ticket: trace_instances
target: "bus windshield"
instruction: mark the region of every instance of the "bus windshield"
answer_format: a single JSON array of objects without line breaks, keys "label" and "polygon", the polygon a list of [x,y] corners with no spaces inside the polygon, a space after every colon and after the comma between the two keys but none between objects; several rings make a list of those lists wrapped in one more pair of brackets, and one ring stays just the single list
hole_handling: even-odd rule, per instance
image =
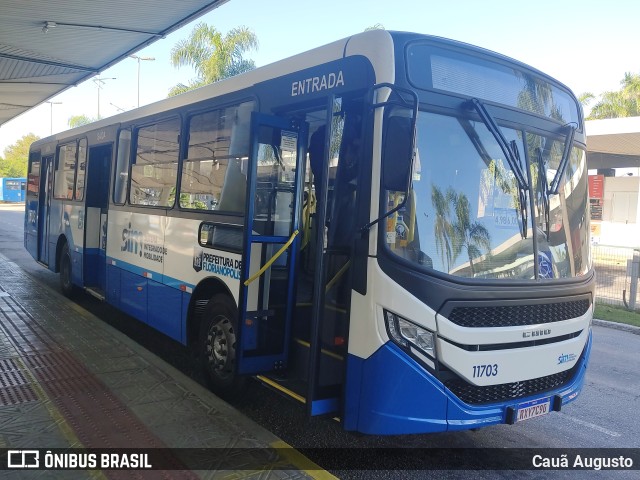
[{"label": "bus windshield", "polygon": [[[562,160],[565,139],[547,137],[522,130],[501,127],[500,132],[513,151],[520,170],[528,176],[533,195],[522,195],[522,188],[497,139],[482,121],[421,111],[417,123],[416,154],[412,188],[404,208],[388,219],[386,242],[393,252],[414,263],[456,276],[465,277],[502,279],[566,278],[585,274],[589,268],[589,243],[584,241],[588,232],[586,202],[587,174],[584,150],[573,148],[557,195],[549,195],[549,187]],[[399,204],[403,193],[388,192],[388,210]]]}]

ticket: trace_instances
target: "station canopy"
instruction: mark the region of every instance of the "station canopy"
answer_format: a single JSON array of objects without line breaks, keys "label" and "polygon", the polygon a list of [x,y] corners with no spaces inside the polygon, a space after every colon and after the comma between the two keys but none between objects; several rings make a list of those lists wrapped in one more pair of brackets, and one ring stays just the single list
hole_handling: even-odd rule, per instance
[{"label": "station canopy", "polygon": [[587,145],[587,160],[588,168],[593,169],[622,168],[640,168],[640,117],[625,117],[612,119],[586,121]]},{"label": "station canopy", "polygon": [[0,0],[0,125],[53,97],[68,88],[79,84],[229,0],[113,0],[102,2],[89,2],[85,0]]}]

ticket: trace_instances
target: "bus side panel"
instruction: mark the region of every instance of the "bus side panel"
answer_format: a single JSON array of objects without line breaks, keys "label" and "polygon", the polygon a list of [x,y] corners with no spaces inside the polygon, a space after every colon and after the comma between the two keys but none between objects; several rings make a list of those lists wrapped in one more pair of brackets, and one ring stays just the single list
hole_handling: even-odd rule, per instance
[{"label": "bus side panel", "polygon": [[121,287],[120,296],[120,306],[121,310],[139,320],[146,323],[147,322],[148,280],[143,277],[122,269],[120,277],[120,283]]},{"label": "bus side panel", "polygon": [[[206,223],[199,220],[169,217],[165,234],[165,246],[167,250],[164,268],[164,283],[174,288],[190,293],[193,288],[206,278],[211,277],[216,277],[225,284],[233,296],[236,303],[238,302],[240,271],[242,256],[238,254],[212,248],[216,243],[216,237],[209,238],[209,243],[212,247],[201,246],[198,240],[198,235],[201,224]],[[241,232],[234,236],[238,240],[237,248],[242,249],[242,237]],[[227,237],[237,230],[230,230],[224,232]]]},{"label": "bus side panel", "polygon": [[149,309],[148,314],[147,321],[150,326],[178,341],[183,342],[182,333],[182,314],[183,308],[182,304],[183,296],[181,291],[151,280],[148,280],[148,295],[147,300]]},{"label": "bus side panel", "polygon": [[[166,247],[165,243],[168,218],[163,215],[158,215],[156,210],[151,210],[147,213],[129,212],[111,209],[108,219],[107,254],[108,274],[107,301],[130,315],[178,341],[183,341],[184,320],[183,291],[186,287],[184,279],[173,279],[169,281],[165,274],[167,264],[172,262],[176,251],[183,249],[178,244],[175,251]],[[173,232],[181,241],[185,231]],[[190,254],[187,263],[190,268],[193,262]],[[197,229],[199,223],[192,222],[191,227]]]},{"label": "bus side panel", "polygon": [[162,215],[157,215],[155,210],[151,210],[147,213],[129,212],[111,209],[108,218],[107,249],[107,263],[116,262],[116,266],[124,270],[155,281],[162,282],[164,260],[163,247],[166,217]]},{"label": "bus side panel", "polygon": [[110,304],[119,309],[121,309],[120,299],[121,285],[121,270],[116,266],[107,263],[107,278],[106,301]]}]

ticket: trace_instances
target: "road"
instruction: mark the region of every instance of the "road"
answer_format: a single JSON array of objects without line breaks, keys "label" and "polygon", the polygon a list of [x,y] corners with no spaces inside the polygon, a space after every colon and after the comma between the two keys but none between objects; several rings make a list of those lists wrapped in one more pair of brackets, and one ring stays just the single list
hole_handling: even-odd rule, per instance
[{"label": "road", "polygon": [[[593,326],[594,338],[591,360],[584,389],[578,399],[560,412],[511,426],[503,425],[473,431],[428,435],[409,435],[382,437],[367,436],[342,431],[338,423],[328,418],[306,419],[303,408],[257,383],[251,383],[249,393],[234,403],[243,413],[324,466],[322,462],[332,462],[319,450],[304,449],[340,448],[339,452],[349,452],[348,463],[359,468],[333,469],[332,473],[341,478],[470,478],[469,471],[393,470],[362,470],[377,463],[364,464],[367,453],[394,455],[394,449],[412,447],[408,456],[451,455],[450,451],[432,449],[453,448],[516,448],[540,450],[547,449],[591,448],[595,449],[618,448],[640,449],[640,335],[601,326]],[[88,295],[79,295],[77,302],[95,315],[119,329],[149,350],[164,358],[196,380],[203,382],[193,358],[185,348]],[[21,207],[0,206],[0,252],[45,285],[58,290],[58,277],[35,262],[23,248],[23,215]],[[638,471],[507,471],[478,470],[473,472],[473,478],[582,478],[596,475],[600,478],[638,478]],[[564,450],[558,450],[553,454],[560,455]]]}]

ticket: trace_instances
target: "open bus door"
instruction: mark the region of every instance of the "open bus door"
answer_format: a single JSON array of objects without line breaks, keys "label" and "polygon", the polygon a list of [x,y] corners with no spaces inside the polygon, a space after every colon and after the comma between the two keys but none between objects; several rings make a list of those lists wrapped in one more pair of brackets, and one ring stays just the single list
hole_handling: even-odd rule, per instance
[{"label": "open bus door", "polygon": [[106,291],[106,245],[109,186],[111,160],[113,148],[112,144],[103,145],[90,147],[88,152],[85,204],[85,244],[83,264],[84,268],[84,283],[88,291],[99,298],[103,298]]},{"label": "open bus door", "polygon": [[51,199],[53,184],[53,170],[54,156],[44,156],[41,162],[39,193],[38,202],[37,253],[37,260],[44,265],[49,265],[49,223]]},{"label": "open bus door", "polygon": [[[349,320],[351,281],[350,276],[351,252],[349,247],[351,232],[347,225],[355,214],[349,199],[355,198],[355,191],[348,185],[345,167],[345,146],[351,139],[345,137],[345,122],[353,123],[353,115],[345,115],[345,106],[342,97],[329,96],[327,107],[323,143],[319,150],[319,181],[317,185],[315,213],[314,274],[306,366],[306,380],[305,404],[308,416],[326,415],[339,413],[342,401],[348,326]],[[346,233],[347,239],[339,238]]]},{"label": "open bus door", "polygon": [[240,282],[239,323],[239,340],[236,349],[236,366],[238,374],[252,374],[276,371],[286,368],[288,359],[296,283],[296,262],[299,245],[299,225],[302,190],[302,174],[306,155],[307,127],[305,123],[294,125],[291,120],[253,112],[251,126],[251,151],[247,168],[246,225],[244,239],[244,257]]}]

